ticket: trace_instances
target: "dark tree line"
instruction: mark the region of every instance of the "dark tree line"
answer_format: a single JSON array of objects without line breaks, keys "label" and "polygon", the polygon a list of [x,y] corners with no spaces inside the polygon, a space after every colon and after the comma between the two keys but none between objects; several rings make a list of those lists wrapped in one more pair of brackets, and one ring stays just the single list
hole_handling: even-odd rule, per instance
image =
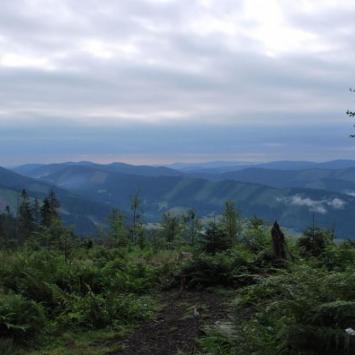
[{"label": "dark tree line", "polygon": [[[228,250],[241,241],[243,223],[233,201],[225,201],[223,213],[220,218],[214,218],[209,222],[203,221],[193,209],[189,210],[184,215],[179,215],[169,212],[164,213],[160,222],[154,229],[144,225],[142,202],[137,193],[131,198],[130,213],[128,218],[119,210],[113,209],[108,219],[108,230],[104,232],[102,242],[112,247],[124,247],[136,245],[143,249],[148,242],[157,249],[162,248],[174,249],[186,243],[193,247],[197,247],[209,254],[214,254]],[[32,242],[48,248],[55,247],[63,251],[66,260],[69,256],[74,239],[74,233],[69,229],[64,227],[59,215],[60,204],[54,192],[50,191],[47,197],[40,201],[29,196],[26,190],[22,190],[19,199],[17,213],[12,214],[8,207],[4,213],[0,214],[0,247],[4,247]],[[275,258],[280,259],[286,259],[286,245],[284,235],[276,223],[272,230],[272,235]],[[250,230],[253,234],[253,238],[249,238],[249,244],[258,238],[263,222],[252,218]]]},{"label": "dark tree line", "polygon": [[3,247],[5,247],[13,243],[23,243],[27,241],[37,232],[51,227],[55,222],[60,221],[58,210],[60,205],[54,191],[50,191],[47,197],[41,202],[37,199],[32,199],[24,188],[20,194],[17,209],[14,213],[11,211],[9,206],[7,206],[4,212],[0,216],[0,240]]}]

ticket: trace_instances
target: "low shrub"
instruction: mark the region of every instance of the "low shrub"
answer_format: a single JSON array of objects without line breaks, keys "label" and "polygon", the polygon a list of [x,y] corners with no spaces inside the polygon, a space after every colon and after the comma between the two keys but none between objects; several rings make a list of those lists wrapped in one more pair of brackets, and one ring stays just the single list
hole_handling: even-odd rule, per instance
[{"label": "low shrub", "polygon": [[59,322],[62,326],[74,328],[94,329],[98,329],[106,327],[114,327],[118,325],[129,324],[149,318],[151,316],[153,308],[153,303],[151,299],[147,297],[138,297],[132,294],[119,295],[110,293],[104,294],[94,294],[90,289],[85,296],[74,296],[68,301],[66,312],[59,318]]},{"label": "low shrub", "polygon": [[232,249],[226,253],[218,253],[214,255],[202,254],[196,255],[192,261],[184,265],[176,277],[176,280],[180,280],[184,276],[187,288],[202,288],[214,286],[237,287],[253,283],[256,276],[256,268],[254,264],[254,260],[252,256],[246,252],[241,252],[236,249]]},{"label": "low shrub", "polygon": [[[336,273],[330,274],[324,270],[303,265],[295,268],[291,272],[287,271],[281,272],[274,276],[266,278],[257,284],[244,288],[236,300],[236,307],[238,335],[237,341],[243,343],[244,348],[242,354],[264,354],[267,348],[270,354],[354,354],[349,351],[349,344],[355,347],[355,340],[345,332],[346,327],[355,329],[355,300],[353,296],[354,285],[347,274]],[[343,284],[343,290],[337,290],[333,282],[336,278],[340,284],[344,277],[348,282]],[[241,322],[240,315],[246,312],[249,316]]]},{"label": "low shrub", "polygon": [[43,332],[47,320],[44,308],[39,304],[31,300],[25,299],[22,295],[10,293],[6,294],[1,293],[0,296],[0,338],[3,342],[10,343],[11,339],[20,343],[32,341],[34,337]]},{"label": "low shrub", "polygon": [[136,263],[115,259],[107,264],[102,270],[102,276],[103,274],[105,288],[114,291],[128,292],[143,293],[152,288],[158,282],[158,273],[156,269],[148,265],[144,265],[142,262]]}]

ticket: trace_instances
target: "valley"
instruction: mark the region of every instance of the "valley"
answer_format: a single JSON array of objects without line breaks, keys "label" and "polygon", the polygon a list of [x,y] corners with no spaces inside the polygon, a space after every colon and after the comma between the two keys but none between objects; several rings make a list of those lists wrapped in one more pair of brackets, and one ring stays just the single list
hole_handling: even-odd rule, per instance
[{"label": "valley", "polygon": [[[323,228],[335,229],[336,234],[339,238],[354,239],[355,231],[351,216],[355,214],[355,163],[351,161],[335,161],[323,163],[289,162],[274,162],[253,167],[237,165],[214,167],[214,172],[206,172],[204,167],[199,166],[188,172],[167,167],[140,166],[118,163],[104,165],[88,162],[49,164],[33,164],[16,167],[11,171],[7,169],[0,169],[0,195],[2,208],[7,205],[15,209],[16,193],[24,188],[34,197],[40,198],[51,189],[55,189],[62,202],[62,213],[65,223],[75,225],[75,230],[81,234],[95,234],[98,227],[105,225],[109,213],[112,208],[117,208],[126,213],[132,196],[138,194],[141,200],[145,223],[159,223],[162,214],[168,211],[180,214],[193,209],[202,217],[210,218],[220,215],[226,200],[234,200],[242,216],[246,218],[256,216],[270,223],[277,219],[284,226],[300,232],[314,221]],[[235,166],[239,166],[238,170],[233,170]]]}]

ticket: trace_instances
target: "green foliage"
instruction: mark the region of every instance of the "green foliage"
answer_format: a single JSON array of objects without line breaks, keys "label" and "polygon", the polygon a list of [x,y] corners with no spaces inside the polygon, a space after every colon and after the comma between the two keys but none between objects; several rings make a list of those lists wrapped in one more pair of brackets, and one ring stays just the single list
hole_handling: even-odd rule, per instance
[{"label": "green foliage", "polygon": [[179,216],[175,215],[171,213],[168,212],[163,214],[161,224],[162,230],[161,232],[167,244],[170,248],[174,245],[172,244],[177,241],[177,239],[182,231],[182,227],[181,222]]},{"label": "green foliage", "polygon": [[0,214],[0,248],[6,248],[8,243],[8,236],[6,231],[5,220],[5,216],[2,214]]},{"label": "green foliage", "polygon": [[26,191],[27,190],[22,190],[21,195],[21,200],[18,209],[17,223],[18,233],[20,240],[25,241],[30,237],[34,230],[34,219],[30,199]]},{"label": "green foliage", "polygon": [[232,247],[232,241],[226,232],[224,226],[216,223],[210,223],[206,229],[200,241],[201,246],[201,250],[209,254],[215,254],[219,252],[224,252]]},{"label": "green foliage", "polygon": [[202,288],[214,286],[236,287],[253,283],[256,276],[257,268],[254,263],[254,258],[248,251],[240,249],[234,249],[226,253],[216,253],[215,255],[205,254],[199,254],[190,262],[184,266],[178,275],[179,279],[183,274],[186,279],[186,285],[190,288]]},{"label": "green foliage", "polygon": [[241,238],[241,243],[247,247],[251,251],[257,254],[258,253],[264,252],[267,250],[271,251],[271,246],[270,229],[266,227],[261,219],[254,217],[248,221],[247,227]]},{"label": "green foliage", "polygon": [[148,298],[139,298],[132,294],[119,295],[109,292],[108,293],[96,294],[89,289],[84,296],[73,295],[68,303],[65,313],[61,316],[59,320],[64,326],[75,327],[90,329],[94,329],[103,328],[109,326],[113,327],[127,323],[130,323],[147,319],[152,313],[152,301]]},{"label": "green foliage", "polygon": [[15,339],[22,342],[28,342],[33,340],[33,336],[36,336],[42,332],[47,320],[46,317],[44,308],[38,303],[34,301],[25,299],[24,297],[18,294],[9,293],[7,294],[0,293],[0,340],[7,339]]},{"label": "green foliage", "polygon": [[[355,342],[344,332],[347,327],[355,328],[355,301],[348,294],[355,286],[354,282],[348,282],[345,287],[345,294],[334,288],[334,278],[340,279],[349,275],[345,274],[329,274],[324,271],[303,265],[288,272],[280,272],[276,275],[266,278],[259,283],[245,288],[241,291],[236,301],[236,307],[238,336],[236,342],[244,338],[242,355],[251,353],[262,354],[268,349],[270,354],[347,354],[349,340],[353,346]],[[239,318],[247,309],[251,316],[242,323]]]},{"label": "green foliage", "polygon": [[223,323],[206,329],[205,330],[206,335],[199,339],[198,344],[200,348],[205,349],[208,354],[221,355],[233,355],[238,354],[238,348],[235,343],[234,340],[233,325]]},{"label": "green foliage", "polygon": [[148,265],[144,265],[143,263],[130,263],[122,259],[116,259],[107,263],[102,272],[105,282],[105,288],[112,290],[129,292],[142,293],[152,288],[158,279],[158,274],[156,269]]},{"label": "green foliage", "polygon": [[65,259],[65,261],[69,261],[78,241],[74,234],[72,230],[64,226],[61,220],[57,219],[53,219],[51,224],[47,227],[40,227],[32,236],[27,242],[27,246],[30,248],[40,249],[42,248],[51,249],[55,251],[61,252]]},{"label": "green foliage", "polygon": [[225,231],[227,237],[230,241],[232,245],[236,243],[238,237],[239,237],[241,230],[239,215],[235,207],[235,205],[234,201],[226,201],[224,207],[222,224]]},{"label": "green foliage", "polygon": [[69,261],[62,252],[60,244],[53,245],[51,249],[27,247],[11,253],[0,253],[0,257],[3,266],[0,270],[0,290],[4,290],[0,298],[0,320],[0,330],[7,330],[1,333],[7,342],[11,342],[15,345],[24,343],[30,338],[34,340],[45,331],[47,336],[53,336],[69,329],[97,329],[109,327],[114,328],[131,325],[150,317],[154,308],[154,302],[149,294],[159,282],[159,268],[153,265],[147,265],[137,257],[136,252],[121,254],[121,249],[107,249],[98,245],[91,248],[81,247],[76,243]]},{"label": "green foliage", "polygon": [[189,242],[192,246],[194,246],[202,229],[202,224],[195,210],[191,209],[183,216],[184,238],[185,240]]},{"label": "green foliage", "polygon": [[41,224],[46,227],[50,227],[50,226],[53,222],[59,218],[58,210],[60,206],[60,204],[56,196],[55,191],[51,190],[48,195],[43,201],[43,203],[40,209],[41,220]]},{"label": "green foliage", "polygon": [[138,193],[137,193],[132,196],[130,203],[131,202],[130,206],[131,214],[131,223],[130,228],[131,242],[136,243],[134,244],[139,244],[140,248],[143,249],[144,247],[144,237],[143,218],[143,214],[141,209],[142,205],[142,202],[140,198]]},{"label": "green foliage", "polygon": [[355,259],[355,249],[353,244],[348,242],[344,242],[339,245],[333,243],[329,243],[323,250],[321,255],[318,261],[323,265],[329,270],[333,270],[342,271],[346,270],[347,267],[351,265]]},{"label": "green foliage", "polygon": [[321,229],[316,227],[310,227],[304,232],[303,236],[298,239],[298,244],[301,254],[308,257],[312,256],[315,257],[319,257],[325,249],[328,246],[332,244],[333,237],[331,232],[326,230]]},{"label": "green foliage", "polygon": [[110,229],[109,234],[109,244],[112,246],[124,247],[128,245],[129,243],[129,232],[126,227],[124,217],[122,213],[116,209],[113,209],[110,216],[109,217],[109,225]]},{"label": "green foliage", "polygon": [[[154,298],[159,291],[167,286],[197,289],[220,287],[237,295],[233,307],[234,320],[216,323],[208,328],[198,344],[205,354],[276,354],[325,354],[354,354],[354,338],[345,332],[346,327],[355,329],[355,248],[353,242],[334,243],[331,233],[315,228],[308,229],[300,239],[287,241],[294,256],[280,269],[274,261],[269,227],[257,218],[241,222],[232,202],[227,202],[222,220],[203,227],[194,210],[182,218],[168,213],[163,216],[161,228],[143,228],[138,197],[132,199],[130,224],[126,226],[124,216],[116,209],[110,215],[110,229],[101,240],[79,240],[70,229],[64,227],[57,215],[58,203],[53,193],[41,204],[42,224],[38,223],[38,216],[33,218],[33,230],[27,233],[25,242],[11,246],[9,227],[14,220],[9,213],[0,217],[0,237],[4,244],[0,254],[0,353],[13,354],[25,347],[40,345],[44,338],[47,344],[69,332],[75,333],[101,331],[113,332],[130,329],[152,316],[155,308]],[[28,198],[23,196],[22,217],[33,207]]]}]

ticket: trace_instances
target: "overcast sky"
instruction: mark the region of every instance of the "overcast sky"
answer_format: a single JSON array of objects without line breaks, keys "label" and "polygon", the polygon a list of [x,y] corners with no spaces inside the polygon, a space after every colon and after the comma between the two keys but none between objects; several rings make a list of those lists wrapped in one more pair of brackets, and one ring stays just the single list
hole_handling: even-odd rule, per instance
[{"label": "overcast sky", "polygon": [[177,161],[235,160],[262,161],[284,159],[323,160],[342,158],[355,158],[355,141],[347,137],[352,131],[352,123],[345,115],[345,111],[355,107],[355,95],[349,94],[349,87],[355,84],[355,2],[351,0],[175,0],[2,0],[0,14],[0,165],[12,165],[25,162],[40,162],[69,160],[124,161],[136,163],[163,163]]}]

